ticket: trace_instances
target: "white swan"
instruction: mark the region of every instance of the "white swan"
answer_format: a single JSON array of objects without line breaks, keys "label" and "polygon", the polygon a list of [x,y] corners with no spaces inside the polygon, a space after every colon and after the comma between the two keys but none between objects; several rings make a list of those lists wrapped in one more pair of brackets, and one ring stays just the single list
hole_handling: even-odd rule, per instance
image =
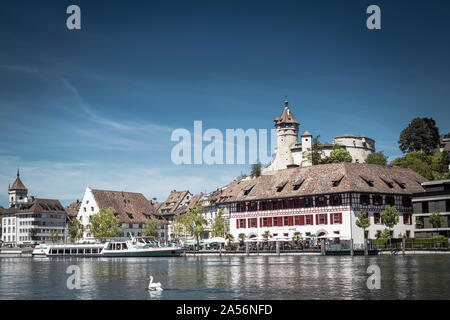
[{"label": "white swan", "polygon": [[147,279],[150,280],[148,287],[148,290],[155,291],[161,291],[163,290],[160,282],[156,283],[153,283],[153,276],[151,276]]}]

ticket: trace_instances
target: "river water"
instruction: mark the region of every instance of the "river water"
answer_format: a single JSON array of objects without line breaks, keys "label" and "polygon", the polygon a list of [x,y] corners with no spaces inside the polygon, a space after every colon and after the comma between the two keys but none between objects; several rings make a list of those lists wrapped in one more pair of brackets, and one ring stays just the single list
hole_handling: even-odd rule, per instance
[{"label": "river water", "polygon": [[[0,258],[0,299],[179,299],[450,299],[450,255],[407,255],[405,256],[378,256],[364,257],[336,256],[217,256],[154,258]],[[378,264],[381,272],[381,288],[373,290],[367,289],[368,265]],[[80,273],[80,289],[68,289],[67,280],[72,275],[66,272],[70,265],[78,266]],[[149,292],[147,278],[150,274],[154,276],[154,282],[162,282],[163,292]]]}]

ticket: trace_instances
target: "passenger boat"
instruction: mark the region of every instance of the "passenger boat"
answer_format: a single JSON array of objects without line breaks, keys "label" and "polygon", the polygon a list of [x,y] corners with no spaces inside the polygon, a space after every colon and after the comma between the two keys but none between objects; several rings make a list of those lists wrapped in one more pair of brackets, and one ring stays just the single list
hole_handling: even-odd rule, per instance
[{"label": "passenger boat", "polygon": [[162,246],[156,241],[150,237],[132,237],[126,240],[111,240],[104,243],[82,244],[41,244],[35,247],[32,253],[33,257],[51,257],[70,256],[93,257],[161,257],[180,256],[184,250],[180,247]]}]

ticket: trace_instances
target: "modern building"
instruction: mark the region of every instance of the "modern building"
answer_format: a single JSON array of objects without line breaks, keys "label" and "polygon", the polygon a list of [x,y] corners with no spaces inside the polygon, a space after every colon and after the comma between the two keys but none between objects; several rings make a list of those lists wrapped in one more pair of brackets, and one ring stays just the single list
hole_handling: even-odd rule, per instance
[{"label": "modern building", "polygon": [[[291,111],[286,98],[284,108],[280,117],[274,119],[277,136],[277,146],[274,154],[272,164],[263,169],[263,173],[267,173],[271,171],[281,170],[291,166],[310,166],[311,162],[308,158],[312,145],[312,140],[313,136],[306,130],[301,136],[301,141],[298,140],[298,136],[300,124]],[[332,143],[324,143],[321,145],[323,152],[323,156],[329,156],[334,146],[338,145],[347,150],[352,157],[353,162],[363,163],[369,154],[375,152],[375,140],[362,135],[345,134],[335,137]]]},{"label": "modern building", "polygon": [[[438,235],[443,235],[450,238],[450,180],[437,180],[435,181],[430,181],[422,183],[422,187],[426,190],[424,192],[416,193],[413,195],[412,199],[414,211],[414,220],[416,224],[415,237],[430,237]],[[434,228],[429,219],[431,214],[436,212],[440,214],[442,222],[440,228]]]},{"label": "modern building", "polygon": [[64,208],[58,200],[52,199],[43,199],[32,197],[28,198],[28,190],[20,179],[20,174],[18,169],[16,181],[8,188],[9,202],[10,208],[4,211],[2,215],[2,239],[3,243],[17,245],[30,244],[34,244],[56,240],[57,241],[64,241],[67,235],[66,224],[67,214]]},{"label": "modern building", "polygon": [[[354,239],[355,243],[363,243],[365,238],[376,238],[386,228],[382,223],[380,213],[388,204],[396,207],[400,216],[399,222],[394,229],[394,237],[405,236],[414,237],[413,212],[411,198],[413,194],[425,191],[422,184],[428,180],[411,170],[378,165],[357,163],[337,163],[300,167],[293,167],[264,174],[259,177],[232,182],[221,193],[218,202],[230,218],[230,232],[236,240],[242,232],[248,238],[259,238],[268,230],[272,236],[288,237],[292,238],[295,232],[300,232],[303,237],[313,237],[328,236],[343,239]],[[356,226],[355,221],[362,210],[366,211],[370,218],[371,225],[366,232]]]},{"label": "modern building", "polygon": [[[156,217],[156,212],[155,203],[146,199],[141,193],[92,189],[87,187],[85,193],[78,210],[77,218],[85,228],[84,239],[93,239],[93,235],[89,232],[90,218],[92,215],[96,214],[102,209],[112,208],[118,217],[123,229],[123,236],[128,237],[130,233],[135,236],[140,235],[148,219],[152,217]],[[166,240],[167,228],[164,224],[160,233],[160,240]]]},{"label": "modern building", "polygon": [[64,208],[58,200],[50,199],[42,199],[31,197],[26,203],[17,204],[3,212],[2,219],[2,226],[3,230],[2,237],[3,243],[16,245],[31,244],[35,244],[57,240],[59,242],[65,240],[67,235],[66,224],[67,215]]}]

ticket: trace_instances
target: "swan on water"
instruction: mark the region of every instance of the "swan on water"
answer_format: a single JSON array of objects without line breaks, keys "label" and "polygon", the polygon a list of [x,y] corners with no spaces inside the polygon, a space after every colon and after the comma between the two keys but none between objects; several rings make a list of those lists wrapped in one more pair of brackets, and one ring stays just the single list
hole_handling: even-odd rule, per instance
[{"label": "swan on water", "polygon": [[153,282],[153,276],[151,276],[147,279],[150,280],[148,287],[149,290],[156,291],[161,291],[163,290],[160,282],[154,283]]}]

